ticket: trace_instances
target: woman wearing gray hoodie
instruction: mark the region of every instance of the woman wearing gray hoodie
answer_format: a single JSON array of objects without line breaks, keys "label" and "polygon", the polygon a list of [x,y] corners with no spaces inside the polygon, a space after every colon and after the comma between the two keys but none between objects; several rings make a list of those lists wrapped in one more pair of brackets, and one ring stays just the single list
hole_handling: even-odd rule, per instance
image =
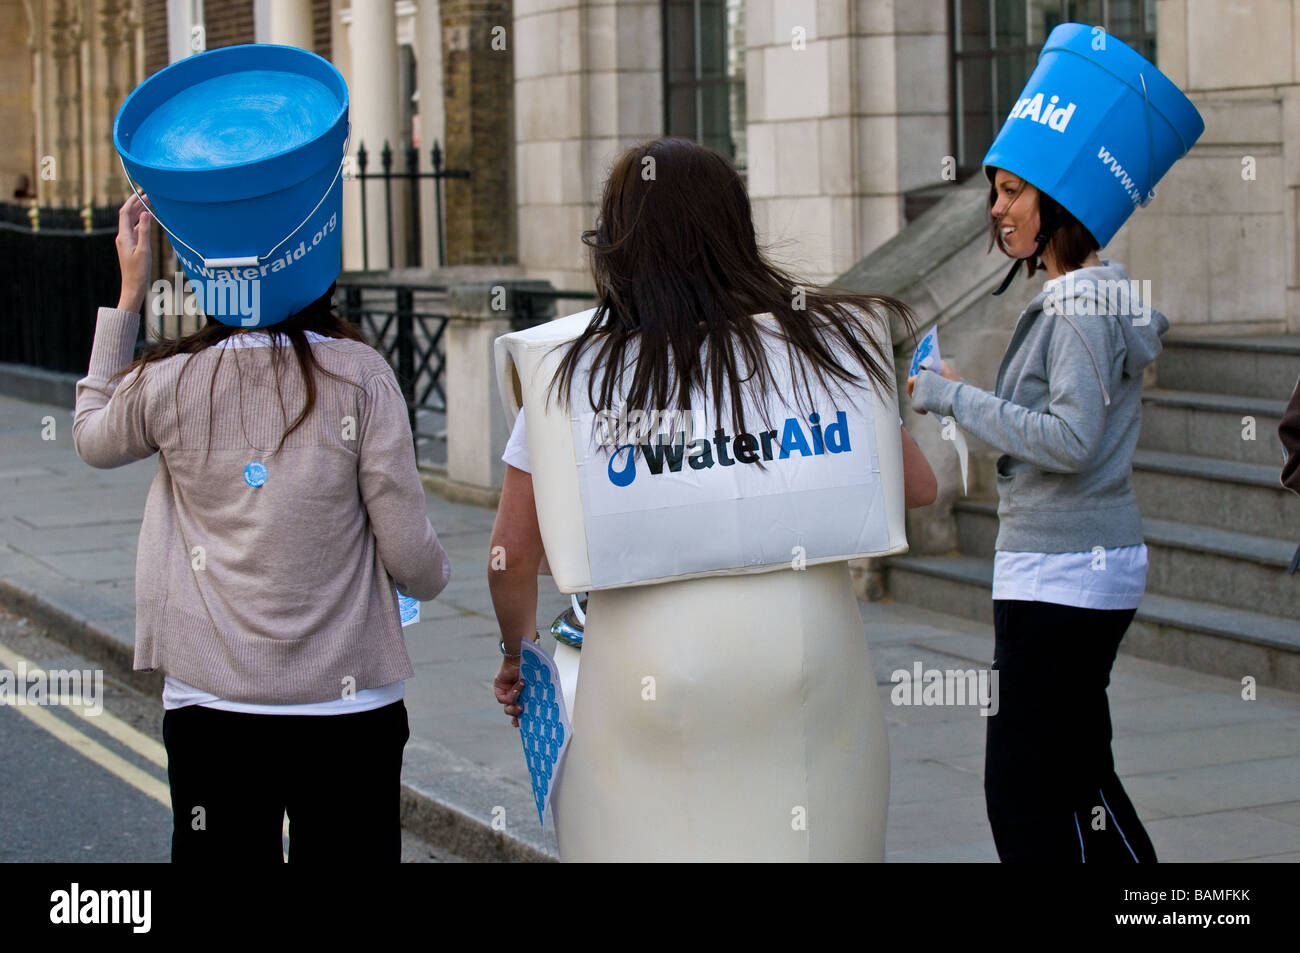
[{"label": "woman wearing gray hoodie", "polygon": [[1089,230],[1052,198],[1006,170],[989,166],[991,234],[1001,250],[1017,260],[1000,294],[1025,259],[1030,277],[1041,266],[1050,278],[1019,317],[991,394],[964,382],[945,361],[941,373],[923,371],[907,381],[915,409],[952,416],[960,426],[1003,452],[997,463],[999,529],[994,566],[995,652],[992,669],[998,671],[999,710],[988,719],[985,776],[986,807],[1001,860],[1155,862],[1154,850],[1114,770],[1107,688],[1116,651],[1146,588],[1147,554],[1130,469],[1140,427],[1142,371],[1158,354],[1169,321],[1139,296],[1122,265],[1097,258],[1098,245]]}]

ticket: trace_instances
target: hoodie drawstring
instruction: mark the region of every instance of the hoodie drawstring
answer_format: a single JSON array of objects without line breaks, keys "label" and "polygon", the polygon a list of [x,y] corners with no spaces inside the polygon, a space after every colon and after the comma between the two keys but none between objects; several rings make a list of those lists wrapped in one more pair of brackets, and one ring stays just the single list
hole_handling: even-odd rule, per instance
[{"label": "hoodie drawstring", "polygon": [[1104,403],[1105,406],[1109,406],[1110,400],[1107,388],[1094,354],[1086,338],[1071,319],[1065,315],[1059,316],[1068,323],[1079,337],[1089,354],[1091,362],[1097,375],[1103,393]]}]

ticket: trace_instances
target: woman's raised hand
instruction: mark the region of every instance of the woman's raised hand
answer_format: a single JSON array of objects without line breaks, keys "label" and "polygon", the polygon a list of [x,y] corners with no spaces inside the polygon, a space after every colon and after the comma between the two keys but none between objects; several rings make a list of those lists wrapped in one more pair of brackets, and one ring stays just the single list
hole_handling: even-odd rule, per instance
[{"label": "woman's raised hand", "polygon": [[141,312],[149,285],[152,261],[150,237],[151,215],[139,196],[133,193],[119,210],[119,221],[118,234],[115,241],[121,275],[121,291],[118,306],[119,310]]}]

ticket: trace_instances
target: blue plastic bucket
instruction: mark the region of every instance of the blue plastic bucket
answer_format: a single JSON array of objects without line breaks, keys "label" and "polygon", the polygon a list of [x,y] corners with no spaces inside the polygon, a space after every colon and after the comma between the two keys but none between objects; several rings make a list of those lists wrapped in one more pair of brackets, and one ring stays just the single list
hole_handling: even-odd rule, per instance
[{"label": "blue plastic bucket", "polygon": [[219,49],[185,58],[151,76],[126,99],[114,123],[114,142],[127,173],[169,235],[186,275],[202,294],[203,312],[225,324],[261,328],[284,320],[324,294],[341,270],[341,168],[349,135],[347,87],[340,73],[325,59],[299,48],[253,43]]},{"label": "blue plastic bucket", "polygon": [[1187,153],[1205,129],[1201,115],[1176,85],[1133,49],[1100,29],[1075,22],[1056,26],[1041,50],[1037,65],[982,163],[1008,170],[1049,195],[1073,214],[1104,247],[1137,207],[1149,203],[1155,185],[1180,157]]}]

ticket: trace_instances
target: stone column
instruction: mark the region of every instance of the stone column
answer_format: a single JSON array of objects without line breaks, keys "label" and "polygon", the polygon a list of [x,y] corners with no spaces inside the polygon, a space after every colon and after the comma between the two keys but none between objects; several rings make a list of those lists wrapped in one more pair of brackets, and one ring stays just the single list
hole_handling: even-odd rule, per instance
[{"label": "stone column", "polygon": [[[269,43],[292,46],[308,50],[313,50],[313,24],[311,0],[274,0],[269,6]],[[354,9],[363,5],[354,3]]]},{"label": "stone column", "polygon": [[[380,156],[386,140],[395,153],[394,170],[402,169],[403,132],[400,128],[400,107],[398,89],[395,6],[393,0],[353,0],[349,30],[351,72],[349,76],[351,137],[349,152],[353,157],[363,143],[367,153],[367,173],[382,171]],[[383,183],[372,181],[366,183],[369,266],[371,270],[386,268],[389,263]],[[393,267],[403,266],[405,218],[400,186],[395,182],[393,190]],[[361,183],[355,180],[347,189],[352,195],[345,213],[349,226],[359,236],[361,227],[360,202]],[[361,261],[349,261],[349,267],[361,268]]]},{"label": "stone column", "polygon": [[51,23],[51,45],[53,49],[56,95],[54,101],[57,129],[55,140],[54,162],[57,202],[65,207],[80,204],[80,172],[82,167],[79,135],[81,104],[80,90],[81,72],[80,50],[82,34],[81,26],[75,5],[70,8],[66,0],[60,0]]},{"label": "stone column", "polygon": [[511,0],[442,0],[439,6],[442,24],[446,139],[444,150],[446,167],[471,170],[470,179],[450,179],[445,182],[448,264],[503,264],[517,261],[517,234],[513,164],[510,147],[513,140],[513,100],[512,89],[514,37]]},{"label": "stone column", "polygon": [[[545,278],[564,288],[590,288],[587,251],[579,235],[593,226],[606,172],[617,155],[628,145],[663,134],[661,3],[644,0],[621,0],[617,3],[584,0],[562,4],[517,4],[515,22],[515,159],[518,175],[519,258],[529,274]],[[570,311],[588,306],[574,301]]]},{"label": "stone column", "polygon": [[[419,102],[419,168],[426,172],[432,169],[431,153],[435,140],[441,147],[445,142],[442,33],[439,0],[418,0],[415,29]],[[437,267],[437,237],[436,206],[434,200],[434,183],[426,181],[419,183],[422,262],[411,262],[428,268]]]},{"label": "stone column", "polygon": [[947,5],[941,0],[862,4],[839,0],[810,4],[747,0],[745,10],[749,188],[761,240],[794,239],[790,264],[796,273],[818,282],[832,279],[896,234],[903,226],[903,193],[918,187],[942,184],[943,159],[949,151]]},{"label": "stone column", "polygon": [[104,148],[105,152],[103,190],[104,201],[108,204],[114,204],[127,187],[112,140],[114,122],[118,110],[133,87],[135,35],[129,0],[104,0],[101,9],[105,84],[103,90],[106,111]]},{"label": "stone column", "polygon": [[510,331],[518,290],[553,290],[548,281],[523,279],[488,279],[452,285],[448,296],[449,321],[445,334],[448,461],[446,483],[437,489],[450,499],[494,505],[503,480],[504,466],[500,459],[509,435],[500,401],[493,351],[495,338]]},{"label": "stone column", "polygon": [[[8,162],[15,163],[5,168],[6,172],[29,175],[31,191],[44,198],[45,190],[40,176],[41,158],[47,150],[45,73],[47,60],[44,41],[45,29],[45,10],[25,6],[14,12],[19,24],[26,24],[27,36],[26,43],[19,47],[27,55],[31,68],[27,102],[23,105],[21,98],[14,105],[19,108],[26,107],[26,114],[20,117],[5,109],[2,114],[14,116],[16,136],[23,137],[23,131],[30,133],[30,145],[10,152]],[[13,65],[20,69],[24,61],[20,60]]]}]

